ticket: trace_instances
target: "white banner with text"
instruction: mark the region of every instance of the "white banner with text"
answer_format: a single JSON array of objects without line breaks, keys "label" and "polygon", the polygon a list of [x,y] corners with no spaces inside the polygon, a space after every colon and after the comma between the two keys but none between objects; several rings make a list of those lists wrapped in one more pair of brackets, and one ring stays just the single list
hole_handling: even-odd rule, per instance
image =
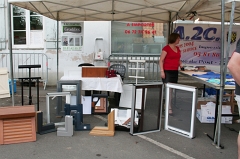
[{"label": "white banner with text", "polygon": [[[176,24],[176,26],[174,32],[180,34],[180,38],[181,38],[179,45],[178,45],[180,49],[182,54],[181,56],[181,60],[184,64],[199,65],[220,65],[221,45],[221,25],[199,24]],[[239,27],[235,26],[233,26],[231,37],[229,56],[230,57],[234,51],[235,50],[237,41],[240,37],[239,33],[240,31]],[[224,45],[224,53],[226,52],[229,26],[225,26]]]}]

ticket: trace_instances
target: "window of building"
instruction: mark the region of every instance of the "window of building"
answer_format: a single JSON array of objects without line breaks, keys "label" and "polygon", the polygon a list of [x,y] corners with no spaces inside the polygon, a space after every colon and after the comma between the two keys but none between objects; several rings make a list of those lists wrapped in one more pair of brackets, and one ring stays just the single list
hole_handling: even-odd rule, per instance
[{"label": "window of building", "polygon": [[118,22],[114,21],[112,22],[111,23],[111,54],[141,54],[154,55],[154,54],[158,55],[160,54],[162,49],[166,43],[166,39],[163,34],[163,23],[141,22]]},{"label": "window of building", "polygon": [[43,19],[42,15],[39,15],[39,14],[32,11],[26,10],[22,8],[16,6],[12,6],[12,18],[13,44],[13,48],[43,48],[44,41],[43,34]]}]

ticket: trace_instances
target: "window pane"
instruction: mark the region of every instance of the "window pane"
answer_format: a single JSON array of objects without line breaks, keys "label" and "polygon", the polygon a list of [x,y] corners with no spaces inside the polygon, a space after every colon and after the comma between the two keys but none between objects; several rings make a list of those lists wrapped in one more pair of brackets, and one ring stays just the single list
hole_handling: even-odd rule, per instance
[{"label": "window pane", "polygon": [[26,24],[25,17],[14,17],[13,20],[14,27],[13,30],[26,30]]},{"label": "window pane", "polygon": [[14,45],[17,45],[26,44],[26,32],[24,31],[14,31]]},{"label": "window pane", "polygon": [[18,16],[25,15],[25,10],[22,8],[15,6],[13,6],[13,16]]},{"label": "window pane", "polygon": [[132,54],[130,53],[139,54],[152,54],[159,55],[161,51],[166,42],[166,38],[162,35],[163,31],[163,25],[162,23],[158,23],[144,22],[146,23],[138,22],[118,22],[114,21],[111,25],[111,52],[116,54],[127,53]]},{"label": "window pane", "polygon": [[63,41],[62,39],[63,43],[62,45],[64,46],[68,46],[68,37],[66,36],[64,36],[62,37]]},{"label": "window pane", "polygon": [[30,10],[30,15],[40,15],[38,13],[31,11]]},{"label": "window pane", "polygon": [[43,30],[43,26],[42,22],[43,20],[42,16],[30,16],[30,26],[31,30]]},{"label": "window pane", "polygon": [[75,38],[75,46],[80,46],[80,38]]},{"label": "window pane", "polygon": [[74,38],[73,37],[69,37],[69,46],[74,46]]}]

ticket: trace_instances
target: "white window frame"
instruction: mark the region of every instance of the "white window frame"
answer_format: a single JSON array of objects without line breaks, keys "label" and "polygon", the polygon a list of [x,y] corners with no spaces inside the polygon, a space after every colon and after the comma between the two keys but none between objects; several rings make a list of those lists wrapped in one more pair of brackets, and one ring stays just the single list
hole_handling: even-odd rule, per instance
[{"label": "white window frame", "polygon": [[[184,85],[172,83],[168,83],[166,84],[165,85],[165,91],[166,89],[165,95],[166,99],[164,100],[166,101],[165,106],[165,130],[178,134],[191,139],[195,137],[195,128],[196,110],[196,106],[198,95],[198,89],[195,87]],[[174,92],[170,90],[174,90],[174,88],[176,92],[176,89],[181,90],[192,93],[191,110],[192,111],[188,111],[191,113],[191,118],[189,127],[190,127],[189,131],[183,130],[180,128],[179,128],[169,125],[169,109],[171,92],[173,93]]]},{"label": "white window frame", "polygon": [[[43,30],[31,30],[30,25],[30,11],[25,9],[26,27],[26,44],[21,44],[15,45],[14,42],[14,31],[13,10],[13,6],[11,6],[11,19],[12,27],[11,25],[12,33],[12,46],[13,48],[17,48],[34,49],[32,48],[39,49],[43,49],[44,47],[44,38],[45,40],[44,34],[44,30],[45,26],[44,21],[44,16],[40,15],[37,16],[42,16]],[[32,39],[33,38],[35,39]],[[35,43],[32,43],[33,42]]]}]

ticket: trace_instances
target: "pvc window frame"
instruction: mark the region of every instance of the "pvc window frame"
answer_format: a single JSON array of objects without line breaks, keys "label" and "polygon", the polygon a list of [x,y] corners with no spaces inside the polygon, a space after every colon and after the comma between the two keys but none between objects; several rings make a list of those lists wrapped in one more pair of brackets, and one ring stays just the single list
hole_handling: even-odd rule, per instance
[{"label": "pvc window frame", "polygon": [[[195,87],[183,85],[172,83],[168,83],[166,84],[165,85],[165,95],[166,99],[165,116],[165,130],[178,134],[184,136],[188,138],[194,138],[195,136],[195,127],[196,111],[197,97],[198,93],[198,89]],[[177,89],[186,91],[191,92],[192,92],[192,98],[191,115],[190,130],[189,132],[175,127],[169,125],[169,111],[168,113],[169,107],[169,99],[170,89]]]}]

